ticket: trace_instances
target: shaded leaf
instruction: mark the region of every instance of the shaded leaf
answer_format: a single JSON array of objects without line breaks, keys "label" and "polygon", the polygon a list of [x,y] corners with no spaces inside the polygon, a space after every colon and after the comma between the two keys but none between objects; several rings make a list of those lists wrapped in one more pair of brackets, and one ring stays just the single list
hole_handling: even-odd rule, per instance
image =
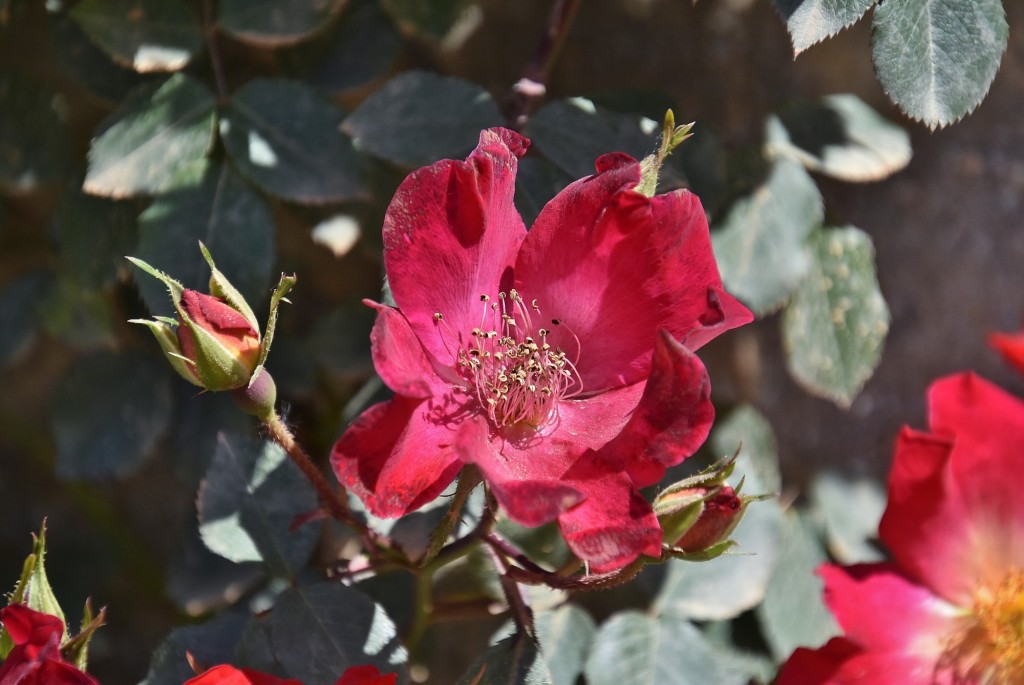
[{"label": "shaded leaf", "polygon": [[870,237],[856,227],[816,231],[810,241],[814,257],[810,272],[784,311],[782,326],[783,339],[787,352],[787,365],[794,378],[812,393],[832,399],[842,407],[847,407],[873,372],[880,359],[890,320],[889,311],[880,291],[875,271],[874,250]]},{"label": "shaded leaf", "polygon": [[811,485],[810,494],[815,510],[823,515],[829,553],[840,563],[849,564],[882,561],[884,556],[879,549],[869,541],[877,537],[879,521],[886,506],[886,495],[880,484],[872,479],[847,477],[830,472],[818,475]]},{"label": "shaded leaf", "polygon": [[344,113],[308,86],[295,81],[254,79],[235,94],[220,123],[220,132],[226,151],[243,175],[271,194],[292,201],[314,204],[353,199],[366,193],[361,163],[350,141],[338,131]]},{"label": "shaded leaf", "polygon": [[405,48],[402,38],[378,3],[374,1],[365,1],[344,18],[333,36],[329,45],[312,74],[311,83],[319,87],[335,91],[345,90],[365,85],[387,73],[395,64]]},{"label": "shaded leaf", "polygon": [[197,503],[201,538],[210,550],[234,562],[263,562],[273,575],[294,577],[305,565],[319,536],[318,526],[306,525],[292,532],[289,527],[296,516],[317,508],[317,499],[311,485],[279,446],[221,433],[212,463],[200,488]]},{"label": "shaded leaf", "polygon": [[306,685],[334,685],[339,675],[352,665],[374,664],[383,673],[400,672],[400,682],[404,682],[404,666],[407,656],[397,637],[394,625],[381,607],[359,592],[334,582],[325,582],[301,588],[288,589],[280,595],[270,619],[269,632],[273,654],[291,676],[300,680]]},{"label": "shaded leaf", "polygon": [[716,223],[716,231],[712,233],[714,250],[723,281],[730,292],[741,300],[758,315],[764,315],[781,306],[798,287],[810,268],[811,256],[805,241],[814,228],[820,225],[824,215],[822,199],[812,179],[798,164],[785,160],[776,160],[772,166],[768,178],[749,195],[737,200],[722,221]]},{"label": "shaded leaf", "polygon": [[653,617],[634,611],[626,611],[614,615],[600,627],[585,669],[588,685],[661,685],[669,683],[676,685],[745,685],[750,677],[744,670],[729,664],[701,634],[699,630],[686,620],[667,616]]},{"label": "shaded leaf", "polygon": [[62,198],[54,214],[51,225],[62,263],[71,273],[79,283],[88,288],[99,288],[116,282],[119,271],[127,267],[123,255],[130,253],[137,240],[136,219],[138,209],[133,203],[117,202],[83,193],[72,187]]},{"label": "shaded leaf", "polygon": [[139,72],[156,72],[176,71],[182,68],[203,48],[203,38],[198,18],[189,8],[178,0],[82,0],[69,14],[100,48],[109,54],[114,60]]},{"label": "shaded leaf", "polygon": [[78,350],[91,351],[112,347],[116,340],[113,305],[111,300],[103,291],[86,287],[68,272],[64,272],[49,293],[40,310],[41,322],[47,331]]},{"label": "shaded leaf", "polygon": [[781,662],[798,646],[816,648],[824,644],[831,637],[842,633],[823,601],[823,583],[814,572],[818,566],[827,560],[820,543],[806,521],[791,510],[786,514],[779,554],[779,561],[769,581],[764,600],[756,609],[764,637],[775,659]]},{"label": "shaded leaf", "polygon": [[[259,303],[267,297],[272,267],[275,260],[275,240],[273,219],[265,201],[227,165],[212,165],[197,188],[178,191],[158,198],[139,218],[139,243],[134,255],[177,279],[187,288],[206,291],[211,273],[198,248],[198,241],[202,242],[216,258],[218,267],[251,303]],[[153,314],[170,315],[174,311],[165,288],[157,279],[141,278],[136,281],[141,295]]]},{"label": "shaded leaf", "polygon": [[857,182],[880,180],[905,167],[909,162],[912,154],[909,135],[901,128],[889,122],[853,94],[841,94],[825,97],[819,102],[802,104],[789,108],[769,117],[766,127],[766,148],[769,153],[788,157],[798,161],[808,168],[846,181]]},{"label": "shaded leaf", "polygon": [[[708,562],[675,561],[669,562],[666,578],[656,601],[655,608],[657,615],[700,620],[711,620],[732,618],[756,605],[763,599],[768,582],[779,554],[778,543],[783,524],[783,515],[775,500],[750,503],[741,522],[731,537],[738,544],[725,554]],[[748,473],[749,469],[738,459],[736,474]]]},{"label": "shaded leaf", "polygon": [[876,0],[774,0],[775,7],[785,21],[796,54],[817,43],[836,34],[843,29],[857,21],[874,4]]},{"label": "shaded leaf", "polygon": [[596,625],[588,613],[576,605],[566,604],[553,611],[543,611],[535,613],[535,624],[542,657],[548,668],[552,685],[575,685],[578,677],[582,672],[597,631]]},{"label": "shaded leaf", "polygon": [[781,476],[779,472],[777,443],[771,426],[765,417],[751,405],[739,405],[723,420],[717,422],[710,436],[710,444],[716,458],[720,458],[731,455],[740,450],[734,475],[745,478],[744,494],[778,493],[781,489]]},{"label": "shaded leaf", "polygon": [[52,272],[43,270],[36,270],[27,273],[5,284],[0,290],[0,363],[9,363],[26,351],[34,341],[39,327],[39,315],[42,304],[48,297],[54,285]]},{"label": "shaded leaf", "polygon": [[250,593],[266,580],[266,572],[260,563],[236,564],[210,551],[201,540],[197,526],[193,523],[184,534],[167,567],[166,590],[168,596],[180,610],[190,616],[200,616],[224,609]]},{"label": "shaded leaf", "polygon": [[481,130],[503,124],[503,119],[493,98],[483,88],[462,79],[440,76],[430,72],[414,70],[405,72],[392,79],[362,103],[344,122],[343,129],[352,136],[358,149],[398,164],[410,167],[426,165],[443,158],[463,158],[476,144]]},{"label": "shaded leaf", "polygon": [[467,4],[467,0],[382,0],[383,7],[402,25],[413,32],[439,39],[445,36],[453,27]]},{"label": "shaded leaf", "polygon": [[219,7],[218,25],[226,32],[241,40],[266,47],[280,47],[296,43],[308,37],[319,29],[344,6],[346,0],[220,0]]},{"label": "shaded leaf", "polygon": [[540,152],[573,180],[595,173],[594,163],[598,157],[610,151],[626,152],[638,160],[657,147],[655,133],[659,132],[657,124],[647,133],[641,126],[642,116],[613,112],[597,106],[582,97],[549,103],[532,115],[525,128],[525,132]]},{"label": "shaded leaf", "polygon": [[556,194],[574,180],[545,158],[529,156],[519,161],[516,183],[515,204],[526,225],[530,226],[546,203],[552,199]]},{"label": "shaded leaf", "polygon": [[169,377],[161,360],[129,350],[120,354],[102,353],[82,358],[70,369],[55,392],[51,422],[57,445],[57,475],[63,478],[100,479],[126,475],[137,468],[160,439],[168,426],[171,408]]},{"label": "shaded leaf", "polygon": [[173,387],[175,410],[166,449],[177,476],[186,484],[193,484],[196,488],[208,469],[218,445],[218,439],[221,432],[240,435],[250,433],[252,429],[251,421],[247,415],[240,411],[229,393],[208,393],[197,395],[196,388],[190,384],[174,382]]},{"label": "shaded leaf", "polygon": [[95,45],[75,22],[65,12],[51,19],[50,27],[53,37],[52,44],[58,61],[75,83],[84,88],[93,96],[107,103],[117,103],[124,99],[130,91],[153,77],[144,75],[115,63],[108,54]]},{"label": "shaded leaf", "polygon": [[544,662],[540,657],[536,643],[524,636],[514,635],[499,642],[491,647],[473,663],[459,681],[457,685],[548,685],[553,682]]},{"label": "shaded leaf", "polygon": [[953,123],[972,111],[986,95],[997,71],[1008,40],[1008,27],[1001,0],[900,0],[880,3],[873,14],[872,54],[877,76],[888,97],[911,117],[923,122],[933,129]]},{"label": "shaded leaf", "polygon": [[30,191],[41,184],[58,180],[68,173],[71,163],[71,142],[62,116],[63,100],[37,78],[28,78],[19,74],[0,74],[0,136],[0,187],[7,187],[19,192]]},{"label": "shaded leaf", "polygon": [[160,193],[179,188],[198,185],[207,167],[206,154],[213,140],[214,112],[215,102],[211,93],[203,84],[183,74],[176,74],[160,85],[145,85],[137,89],[101,125],[90,146],[88,170],[83,187],[89,193],[117,198]]},{"label": "shaded leaf", "polygon": [[186,659],[186,652],[191,653],[199,664],[213,665],[232,662],[235,650],[249,622],[249,617],[241,612],[223,612],[204,624],[174,629],[155,651],[146,677],[139,685],[180,685],[196,675]]}]

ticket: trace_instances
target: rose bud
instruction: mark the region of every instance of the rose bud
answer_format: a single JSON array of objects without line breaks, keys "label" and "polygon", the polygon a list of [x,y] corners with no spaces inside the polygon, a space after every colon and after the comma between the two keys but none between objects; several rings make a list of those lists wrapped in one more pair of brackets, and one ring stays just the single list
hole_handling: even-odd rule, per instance
[{"label": "rose bud", "polygon": [[735,492],[732,487],[725,485],[719,491],[702,502],[703,507],[692,526],[677,540],[674,546],[684,552],[691,553],[706,551],[726,541],[738,523],[745,508],[745,502]]}]

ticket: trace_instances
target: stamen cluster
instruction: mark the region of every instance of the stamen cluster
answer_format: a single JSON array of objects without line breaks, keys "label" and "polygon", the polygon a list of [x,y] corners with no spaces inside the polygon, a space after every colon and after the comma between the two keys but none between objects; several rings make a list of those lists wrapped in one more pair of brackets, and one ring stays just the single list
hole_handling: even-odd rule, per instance
[{"label": "stamen cluster", "polygon": [[[539,427],[547,424],[556,417],[559,400],[577,395],[582,389],[582,382],[576,368],[579,352],[578,338],[576,359],[571,360],[565,351],[548,343],[550,330],[536,325],[535,321],[542,321],[540,309],[536,300],[527,303],[514,288],[507,293],[501,291],[496,302],[485,294],[481,295],[482,311],[480,325],[471,331],[467,345],[460,346],[456,356],[457,372],[473,385],[479,403],[495,427],[500,428],[522,424]],[[561,325],[560,320],[554,319],[551,325]]]}]

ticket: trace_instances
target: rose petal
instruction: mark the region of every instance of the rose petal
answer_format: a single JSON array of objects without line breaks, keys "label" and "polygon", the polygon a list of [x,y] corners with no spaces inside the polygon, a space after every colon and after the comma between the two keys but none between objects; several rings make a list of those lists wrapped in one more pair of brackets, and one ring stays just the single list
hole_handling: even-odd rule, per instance
[{"label": "rose petal", "polygon": [[376,667],[371,665],[350,667],[334,685],[395,685],[397,681],[397,674],[393,673],[387,674],[381,674]]},{"label": "rose petal", "polygon": [[783,665],[775,682],[776,685],[836,685],[841,682],[837,677],[846,662],[862,653],[861,649],[845,638],[838,637],[832,639],[819,649],[798,648]]},{"label": "rose petal", "polygon": [[184,685],[302,685],[301,681],[294,679],[285,679],[248,669],[239,669],[230,665],[218,665],[187,681]]},{"label": "rose petal", "polygon": [[45,645],[54,637],[59,641],[62,637],[64,630],[61,620],[57,617],[34,610],[24,605],[12,604],[0,610],[0,621],[15,645],[26,645],[38,649]]},{"label": "rose petal", "polygon": [[368,305],[377,310],[378,314],[370,336],[373,361],[376,370],[387,386],[396,393],[407,397],[425,399],[442,390],[444,385],[438,377],[433,364],[404,316],[394,308],[367,301]]},{"label": "rose petal", "polygon": [[1024,333],[1019,332],[1014,334],[998,333],[993,333],[989,335],[988,340],[989,344],[999,352],[1005,361],[1024,374]]},{"label": "rose petal", "polygon": [[[503,129],[491,129],[481,133],[479,145],[465,162],[445,160],[413,172],[399,187],[387,211],[383,229],[384,257],[392,295],[425,349],[441,362],[453,359],[461,341],[480,322],[480,295],[496,296],[527,231],[513,204],[517,159],[525,153],[527,142],[516,133]],[[437,320],[434,313],[440,313],[445,318]]]},{"label": "rose petal", "polygon": [[339,482],[358,496],[370,512],[379,517],[395,518],[415,510],[437,497],[454,478],[461,466],[452,445],[455,434],[436,411],[432,401],[422,401],[399,396],[390,401],[372,406],[357,418],[334,445],[330,461]]},{"label": "rose petal", "polygon": [[516,285],[527,299],[536,298],[546,317],[559,320],[550,337],[554,344],[573,355],[580,346],[578,365],[585,393],[640,381],[648,371],[656,331],[663,327],[679,340],[692,336],[693,344],[702,344],[719,332],[750,320],[749,311],[724,294],[712,251],[706,218],[696,197],[683,190],[649,199],[633,190],[640,178],[639,164],[626,155],[614,155],[599,159],[598,174],[570,184],[544,207],[523,244],[515,268]]}]

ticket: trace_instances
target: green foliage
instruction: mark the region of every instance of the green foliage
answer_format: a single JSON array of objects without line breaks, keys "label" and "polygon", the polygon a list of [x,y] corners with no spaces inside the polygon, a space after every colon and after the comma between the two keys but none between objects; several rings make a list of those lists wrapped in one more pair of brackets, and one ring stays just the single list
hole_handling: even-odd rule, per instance
[{"label": "green foliage", "polygon": [[132,250],[137,240],[137,230],[136,221],[138,208],[134,203],[118,202],[82,193],[76,188],[70,188],[64,195],[57,207],[51,223],[52,230],[62,263],[76,282],[90,289],[98,289],[113,284],[125,266],[123,256]]},{"label": "green foliage", "polygon": [[52,427],[57,444],[57,474],[70,479],[102,479],[126,475],[139,467],[168,427],[171,405],[170,380],[161,360],[135,352],[125,352],[120,354],[102,353],[82,358],[67,374],[56,391],[52,416]]},{"label": "green foliage", "polygon": [[786,308],[782,324],[783,336],[787,351],[787,362],[793,376],[811,392],[831,398],[842,406],[848,406],[872,373],[879,361],[890,320],[888,308],[881,294],[875,273],[873,248],[870,238],[862,231],[853,227],[817,231],[810,240],[813,258],[810,272]]},{"label": "green foliage", "polygon": [[21,74],[0,72],[0,135],[0,189],[5,188],[20,192],[36,189],[41,185],[58,180],[68,174],[71,165],[70,152],[70,140],[62,114],[62,99],[42,81]]},{"label": "green foliage", "polygon": [[5,284],[0,291],[0,364],[9,363],[27,350],[34,340],[38,331],[40,310],[53,288],[53,274],[45,270],[33,270]]},{"label": "green foliage", "polygon": [[1008,40],[1008,28],[1001,0],[904,0],[879,4],[874,15],[872,42],[873,57],[879,79],[886,94],[910,116],[934,128],[951,124],[973,111],[987,93],[998,68]]},{"label": "green foliage", "polygon": [[307,525],[291,532],[290,527],[296,515],[312,510],[317,506],[316,496],[309,483],[279,447],[270,443],[258,443],[221,434],[215,455],[201,487],[197,501],[200,531],[203,541],[210,550],[234,562],[262,562],[271,574],[292,578],[305,566],[319,533],[317,526]]},{"label": "green foliage", "polygon": [[395,65],[404,48],[402,38],[385,12],[375,0],[364,0],[344,16],[337,31],[313,72],[311,79],[313,84],[331,90],[338,91],[359,87],[379,78]]},{"label": "green foliage", "polygon": [[53,18],[51,25],[53,44],[57,59],[62,69],[78,84],[87,90],[91,96],[105,103],[116,104],[126,97],[128,93],[153,75],[143,75],[133,69],[116,64],[108,54],[96,46],[76,22],[65,12]]},{"label": "green foliage", "polygon": [[203,624],[174,629],[155,651],[146,678],[138,685],[180,685],[195,675],[185,655],[190,653],[198,663],[209,665],[233,662],[236,649],[249,621],[248,616],[242,612],[228,611],[220,614]]},{"label": "green foliage", "polygon": [[875,0],[774,0],[774,6],[786,22],[795,53],[798,54],[809,47],[825,39],[833,36],[843,29],[857,21],[875,2]]},{"label": "green foliage", "polygon": [[829,554],[840,563],[849,564],[881,561],[885,558],[878,546],[870,542],[877,537],[879,523],[886,504],[886,494],[878,482],[864,477],[857,478],[845,477],[830,471],[817,476],[811,486],[810,491],[813,512],[823,520],[825,537]]},{"label": "green foliage", "polygon": [[471,665],[457,685],[548,685],[552,680],[535,642],[528,637],[517,634],[505,639],[492,646]]},{"label": "green foliage", "polygon": [[455,24],[463,10],[468,5],[467,0],[382,0],[383,7],[404,27],[408,30],[434,39],[439,39],[445,36]]},{"label": "green foliage", "polygon": [[255,0],[220,0],[218,26],[236,38],[265,47],[279,47],[301,41],[320,28],[344,6],[346,0]]},{"label": "green foliage", "polygon": [[115,198],[120,198],[161,193],[176,189],[198,185],[206,172],[207,160],[205,156],[213,141],[215,103],[212,94],[203,84],[184,74],[176,74],[161,84],[145,85],[134,91],[101,125],[89,149],[89,166],[83,187],[89,193]]},{"label": "green foliage", "polygon": [[502,117],[492,97],[480,87],[460,79],[440,76],[426,71],[408,71],[392,79],[370,97],[345,121],[343,129],[353,137],[360,150],[397,164],[410,167],[426,165],[439,159],[464,157],[476,144],[480,130],[502,124]]},{"label": "green foliage", "polygon": [[550,685],[575,685],[585,665],[597,632],[596,624],[587,612],[573,604],[566,604],[554,610],[537,612],[535,616],[535,624],[542,657],[550,674]]},{"label": "green foliage", "polygon": [[100,48],[116,61],[139,72],[159,72],[176,71],[184,67],[202,49],[203,39],[198,19],[189,7],[178,0],[84,0],[75,6],[70,15]]},{"label": "green foliage", "polygon": [[345,114],[306,85],[296,81],[255,79],[234,94],[220,122],[220,133],[226,152],[241,174],[272,195],[295,202],[314,204],[353,199],[366,194],[362,165],[349,140],[337,130]]}]

